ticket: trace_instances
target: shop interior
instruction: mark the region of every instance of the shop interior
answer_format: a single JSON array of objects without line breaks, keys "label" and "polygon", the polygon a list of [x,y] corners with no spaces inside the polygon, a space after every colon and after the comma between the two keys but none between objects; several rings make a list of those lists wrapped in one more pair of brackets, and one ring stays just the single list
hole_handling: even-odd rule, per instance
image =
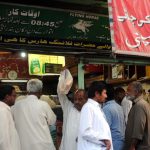
[{"label": "shop interior", "polygon": [[[125,90],[129,82],[137,80],[141,82],[147,94],[150,87],[150,66],[142,64],[132,64],[128,63],[120,62],[107,62],[102,59],[96,62],[96,58],[94,59],[90,58],[86,59],[76,57],[75,55],[71,55],[61,56],[63,59],[63,63],[58,64],[58,55],[50,54],[38,54],[26,53],[10,51],[0,51],[0,84],[10,84],[14,86],[16,90],[18,98],[17,100],[21,100],[21,96],[26,95],[26,84],[29,79],[34,78],[39,78],[43,83],[43,95],[41,98],[42,100],[47,101],[57,115],[57,132],[56,145],[58,148],[61,140],[62,132],[62,123],[63,119],[61,107],[58,100],[57,93],[57,85],[61,68],[61,67],[66,66],[70,71],[74,79],[74,83],[70,92],[68,96],[71,99],[72,94],[75,89],[79,88],[78,82],[79,74],[79,64],[83,64],[81,69],[84,74],[84,88],[87,89],[91,82],[97,80],[101,81],[105,81],[110,84],[114,85],[115,87],[122,86]],[[48,61],[44,67],[45,70],[41,69],[42,73],[39,74],[31,68],[31,63],[29,60],[30,55],[35,55],[36,59],[39,56],[44,55],[45,61],[48,56]],[[54,58],[49,57],[54,55],[56,62],[50,63],[49,60]]]}]

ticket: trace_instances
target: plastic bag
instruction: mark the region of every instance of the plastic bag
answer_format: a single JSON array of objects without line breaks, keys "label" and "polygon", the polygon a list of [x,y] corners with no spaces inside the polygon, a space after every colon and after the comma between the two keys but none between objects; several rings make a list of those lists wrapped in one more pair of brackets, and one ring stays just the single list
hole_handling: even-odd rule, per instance
[{"label": "plastic bag", "polygon": [[68,94],[69,91],[73,83],[73,78],[69,70],[67,69],[66,69],[62,71],[60,75],[58,83],[57,90],[60,94]]}]

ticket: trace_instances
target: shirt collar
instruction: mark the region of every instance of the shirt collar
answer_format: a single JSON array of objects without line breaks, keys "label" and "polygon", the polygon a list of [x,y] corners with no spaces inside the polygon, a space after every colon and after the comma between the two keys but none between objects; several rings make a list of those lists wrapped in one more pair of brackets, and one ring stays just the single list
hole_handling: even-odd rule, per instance
[{"label": "shirt collar", "polygon": [[29,98],[38,99],[38,97],[34,95],[28,95],[27,97]]},{"label": "shirt collar", "polygon": [[99,107],[103,106],[100,104],[96,101],[90,98],[89,97],[88,102],[91,103],[91,104]]},{"label": "shirt collar", "polygon": [[107,104],[106,105],[111,103],[115,103],[115,100],[111,100],[107,101],[103,104]]},{"label": "shirt collar", "polygon": [[0,102],[0,106],[1,106],[9,110],[10,110],[10,106],[9,106],[5,103],[1,101]]},{"label": "shirt collar", "polygon": [[143,96],[142,95],[138,97],[134,100],[133,101],[134,104],[141,100],[142,98],[143,100]]}]

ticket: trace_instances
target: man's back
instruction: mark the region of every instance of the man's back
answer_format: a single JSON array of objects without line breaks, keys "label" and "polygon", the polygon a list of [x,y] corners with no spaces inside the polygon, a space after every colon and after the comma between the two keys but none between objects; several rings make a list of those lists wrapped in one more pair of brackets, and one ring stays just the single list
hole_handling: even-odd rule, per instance
[{"label": "man's back", "polygon": [[4,102],[0,102],[0,117],[1,121],[0,126],[0,150],[20,150],[20,143],[19,139],[14,123],[13,119],[11,114],[10,107],[5,104]]},{"label": "man's back", "polygon": [[54,145],[52,141],[52,139],[49,132],[49,128],[48,125],[53,124],[55,123],[56,117],[46,102],[41,101],[35,96],[33,95],[29,95],[31,96],[28,96],[24,99],[20,101],[17,102],[12,110],[16,126],[20,138],[22,150],[55,150]]},{"label": "man's back", "polygon": [[111,100],[107,102],[106,103],[103,108],[103,110],[106,116],[108,123],[110,127],[112,138],[114,149],[114,150],[119,149],[117,150],[122,150],[123,148],[124,141],[125,127],[125,121],[122,107],[113,100]]}]

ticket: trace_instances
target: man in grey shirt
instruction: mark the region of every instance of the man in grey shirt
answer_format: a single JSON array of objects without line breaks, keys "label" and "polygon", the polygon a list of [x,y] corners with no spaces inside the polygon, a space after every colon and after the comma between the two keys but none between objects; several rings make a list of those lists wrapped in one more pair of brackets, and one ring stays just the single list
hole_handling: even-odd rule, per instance
[{"label": "man in grey shirt", "polygon": [[128,85],[127,92],[128,99],[132,100],[133,104],[128,117],[128,120],[126,128],[125,137],[125,146],[124,150],[150,150],[150,107],[148,103],[143,99],[142,93],[143,89],[141,83],[136,81],[135,81]]}]

